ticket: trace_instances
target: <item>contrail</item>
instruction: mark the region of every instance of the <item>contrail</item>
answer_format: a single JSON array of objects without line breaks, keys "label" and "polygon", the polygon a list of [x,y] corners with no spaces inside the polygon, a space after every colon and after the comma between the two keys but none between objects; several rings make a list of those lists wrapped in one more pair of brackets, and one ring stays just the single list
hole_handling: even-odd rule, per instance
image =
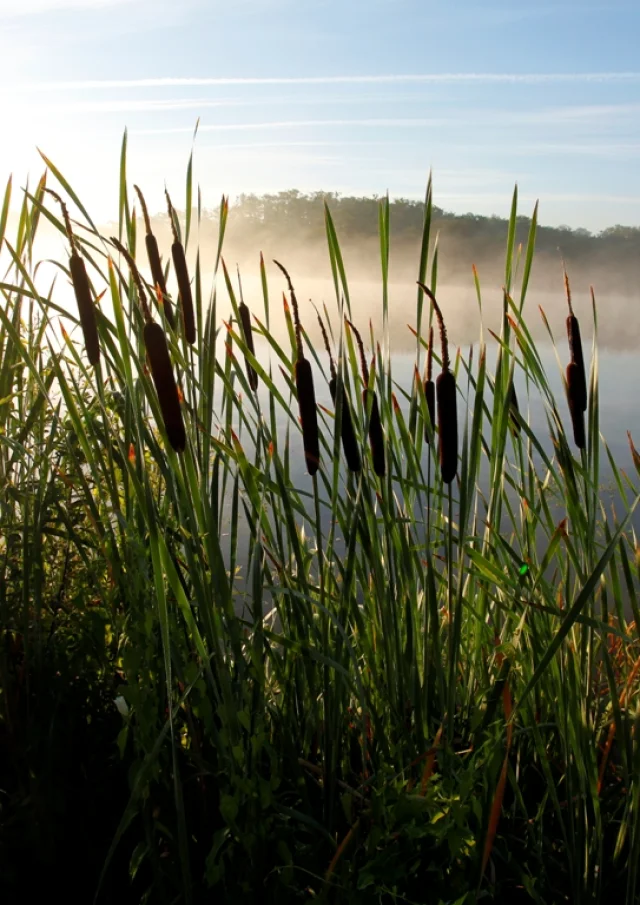
[{"label": "contrail", "polygon": [[21,86],[21,90],[34,91],[56,91],[73,89],[160,88],[166,87],[292,85],[370,84],[429,83],[510,83],[519,84],[610,82],[629,82],[640,81],[640,72],[622,72],[511,73],[438,73],[322,76],[275,77],[173,77],[134,79],[81,80],[37,83]]}]

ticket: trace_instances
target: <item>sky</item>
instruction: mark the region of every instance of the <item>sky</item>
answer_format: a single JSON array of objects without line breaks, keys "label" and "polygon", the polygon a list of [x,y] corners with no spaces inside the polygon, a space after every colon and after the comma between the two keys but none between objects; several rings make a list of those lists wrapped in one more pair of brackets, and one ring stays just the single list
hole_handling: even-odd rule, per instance
[{"label": "sky", "polygon": [[185,175],[197,119],[200,123],[194,151],[194,173],[205,207],[217,207],[220,196],[291,189],[422,198],[429,170],[433,168],[435,204],[453,212],[508,216],[513,185],[518,182],[521,213],[528,214],[539,197],[541,223],[585,228],[597,232],[613,224],[640,225],[640,63],[640,5],[636,2],[512,2],[464,0],[163,0],[0,0],[0,102],[3,114],[0,147],[0,185],[12,174],[17,189],[37,180],[44,168],[39,147],[67,177],[97,222],[117,217],[119,158],[124,129],[128,135],[128,177],[142,187],[152,211],[162,209],[165,181],[177,207],[184,206]]}]

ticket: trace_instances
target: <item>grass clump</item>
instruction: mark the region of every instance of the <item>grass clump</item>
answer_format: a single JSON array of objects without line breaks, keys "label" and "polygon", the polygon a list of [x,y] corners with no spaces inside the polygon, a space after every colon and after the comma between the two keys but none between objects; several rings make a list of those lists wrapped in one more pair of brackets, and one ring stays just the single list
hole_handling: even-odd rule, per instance
[{"label": "grass clump", "polygon": [[[388,350],[389,201],[379,203],[384,335],[371,338],[372,364],[352,320],[346,269],[329,207],[323,218],[337,305],[321,319],[329,358],[327,404],[322,397],[323,362],[304,333],[291,280],[290,351],[277,340],[264,259],[258,269],[265,314],[249,319],[223,270],[234,315],[221,331],[217,284],[203,306],[201,255],[196,256],[193,286],[175,261],[185,342],[154,321],[155,301],[135,265],[135,226],[123,180],[120,216],[128,247],[97,232],[66,178],[49,162],[50,170],[82,215],[83,247],[104,300],[87,348],[88,367],[70,329],[84,317],[38,281],[37,224],[43,211],[70,241],[69,215],[60,219],[46,207],[45,182],[24,195],[17,237],[3,240],[0,327],[0,871],[7,901],[34,901],[52,891],[99,903],[307,902],[435,905],[476,902],[636,903],[640,890],[640,784],[637,700],[640,656],[638,559],[634,520],[639,491],[640,459],[630,437],[630,469],[607,457],[617,496],[613,510],[602,499],[601,451],[596,317],[586,407],[574,328],[567,383],[575,443],[570,443],[540,350],[533,341],[525,302],[536,237],[537,212],[521,259],[515,247],[516,195],[506,236],[505,309],[500,336],[451,362],[442,314],[435,297],[437,251],[425,213],[415,334],[427,354],[426,380],[403,381]],[[158,305],[168,323],[166,288],[149,256]],[[433,315],[441,331],[440,375],[433,382]],[[214,273],[218,267],[229,209],[223,198]],[[529,418],[533,400],[544,406],[543,428]],[[423,294],[432,302],[429,324],[421,325]],[[293,455],[300,418],[305,458]],[[111,259],[114,246],[127,264],[127,279]],[[181,219],[170,204],[175,248]],[[440,469],[430,469],[437,437]]]}]

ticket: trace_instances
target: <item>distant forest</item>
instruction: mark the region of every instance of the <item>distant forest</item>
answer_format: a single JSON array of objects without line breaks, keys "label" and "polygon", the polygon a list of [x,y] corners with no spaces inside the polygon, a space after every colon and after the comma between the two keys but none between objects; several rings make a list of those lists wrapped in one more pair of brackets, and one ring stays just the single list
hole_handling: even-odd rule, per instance
[{"label": "distant forest", "polygon": [[[315,259],[325,248],[324,202],[329,205],[347,265],[372,267],[377,264],[379,197],[350,197],[328,192],[305,194],[294,189],[276,194],[239,196],[231,205],[225,247],[230,260],[252,257],[261,249],[268,255],[285,253],[298,259],[308,254]],[[615,225],[595,234],[581,228],[537,226],[535,279],[536,288],[551,289],[561,283],[561,259],[565,259],[574,285],[582,290],[594,282],[599,290],[635,296],[640,284],[640,227]],[[502,280],[508,223],[506,217],[454,214],[433,206],[431,241],[438,235],[440,278],[446,282],[468,282],[472,263],[476,264],[485,280],[493,284]],[[392,268],[401,279],[417,269],[424,213],[424,202],[400,198],[390,202]],[[201,239],[206,242],[209,229],[217,231],[218,211],[208,210],[202,212]],[[526,245],[530,224],[529,216],[519,216],[517,222],[517,241]],[[167,216],[159,215],[155,220],[160,233],[168,232]]]}]

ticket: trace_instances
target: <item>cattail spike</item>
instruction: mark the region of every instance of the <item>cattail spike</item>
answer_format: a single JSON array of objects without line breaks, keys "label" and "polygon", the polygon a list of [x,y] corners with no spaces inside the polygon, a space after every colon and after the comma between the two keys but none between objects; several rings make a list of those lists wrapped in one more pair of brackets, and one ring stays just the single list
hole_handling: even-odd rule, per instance
[{"label": "cattail spike", "polygon": [[569,309],[570,315],[573,315],[572,300],[570,285],[568,275],[565,264],[563,259],[563,277],[566,297]]},{"label": "cattail spike", "polygon": [[510,413],[510,419],[514,433],[518,436],[520,432],[520,424],[518,420],[519,408],[515,385],[511,380],[508,394]]},{"label": "cattail spike", "polygon": [[134,185],[134,189],[138,196],[140,201],[142,213],[145,225],[145,230],[147,235],[151,235],[152,231],[150,219],[148,212],[147,206],[143,195],[140,188],[136,185]]},{"label": "cattail spike", "polygon": [[[357,473],[361,471],[362,465],[359,447],[355,433],[352,415],[347,395],[343,384],[341,398],[341,439],[346,461],[349,468],[352,472]],[[334,404],[337,408],[337,376],[333,375],[329,383],[330,392]]]},{"label": "cattail spike", "polygon": [[46,192],[50,193],[60,205],[70,246],[69,268],[85,344],[85,350],[90,364],[95,366],[100,358],[100,349],[94,301],[84,259],[78,252],[72,228],[70,216],[66,205],[62,198],[54,191],[48,188],[42,188]]},{"label": "cattail spike", "polygon": [[450,360],[448,350],[448,341],[445,323],[441,311],[434,294],[426,285],[419,281],[418,284],[432,302],[438,320],[440,333],[442,353],[442,366],[443,372],[450,371]]},{"label": "cattail spike", "polygon": [[434,332],[433,327],[430,327],[429,340],[427,354],[426,381],[432,381],[433,352]]},{"label": "cattail spike", "polygon": [[77,253],[77,249],[75,241],[75,237],[72,228],[71,221],[68,209],[64,201],[59,194],[50,188],[45,188],[44,191],[48,193],[57,201],[61,208],[62,213],[68,240],[70,244],[71,253]]},{"label": "cattail spike", "polygon": [[313,476],[318,471],[320,459],[319,436],[316,401],[312,370],[310,362],[303,358],[299,358],[294,364],[294,375],[296,384],[303,437],[303,444],[306,464],[308,473]]},{"label": "cattail spike", "polygon": [[574,360],[568,364],[566,371],[567,387],[567,394],[574,435],[574,442],[579,449],[585,449],[586,443],[584,417],[581,395],[582,390],[579,367]]},{"label": "cattail spike", "polygon": [[369,405],[369,396],[371,399],[371,409],[369,421],[369,439],[372,456],[374,472],[378,477],[383,478],[386,473],[385,451],[384,436],[376,392],[365,388],[362,395],[364,407],[366,411]]},{"label": "cattail spike", "polygon": [[186,435],[180,402],[179,393],[172,367],[165,335],[160,325],[149,321],[144,328],[143,337],[151,371],[152,378],[156,389],[167,436],[172,447],[177,452],[183,452],[186,446]]},{"label": "cattail spike", "polygon": [[193,300],[188,270],[184,248],[179,238],[175,220],[175,212],[168,192],[165,187],[165,193],[173,237],[171,252],[178,285],[180,309],[181,309],[185,338],[189,344],[193,345],[196,340],[196,331]]},{"label": "cattail spike", "polygon": [[316,311],[318,321],[323,338],[325,348],[329,358],[331,379],[335,381],[336,375],[336,369],[327,332],[322,318],[316,307],[312,302],[313,307]]},{"label": "cattail spike", "polygon": [[165,195],[172,234],[174,243],[179,241],[179,237],[176,225],[175,218],[175,213],[168,191],[165,186]]},{"label": "cattail spike", "polygon": [[369,382],[369,371],[366,358],[363,341],[359,331],[352,322],[345,317],[345,321],[350,328],[354,333],[359,350],[362,375],[365,386],[368,386]]},{"label": "cattail spike", "polygon": [[454,374],[448,370],[443,370],[436,382],[439,440],[439,458],[443,483],[449,484],[454,480],[457,470],[457,455],[458,447],[457,424],[457,392]]},{"label": "cattail spike", "polygon": [[111,242],[119,252],[125,259],[128,265],[133,279],[137,289],[144,319],[147,323],[151,321],[151,315],[147,300],[144,286],[135,262],[128,250],[122,244],[117,238],[111,236]]},{"label": "cattail spike", "polygon": [[[255,357],[255,350],[253,338],[250,311],[247,305],[242,301],[239,306],[240,319],[245,343],[251,355]],[[257,373],[245,355],[245,364],[250,387],[255,392],[258,387],[258,377]]]},{"label": "cattail spike", "polygon": [[297,299],[292,282],[287,270],[281,263],[274,259],[274,262],[282,272],[286,278],[290,294],[293,313],[298,360],[303,359],[302,332]]}]

